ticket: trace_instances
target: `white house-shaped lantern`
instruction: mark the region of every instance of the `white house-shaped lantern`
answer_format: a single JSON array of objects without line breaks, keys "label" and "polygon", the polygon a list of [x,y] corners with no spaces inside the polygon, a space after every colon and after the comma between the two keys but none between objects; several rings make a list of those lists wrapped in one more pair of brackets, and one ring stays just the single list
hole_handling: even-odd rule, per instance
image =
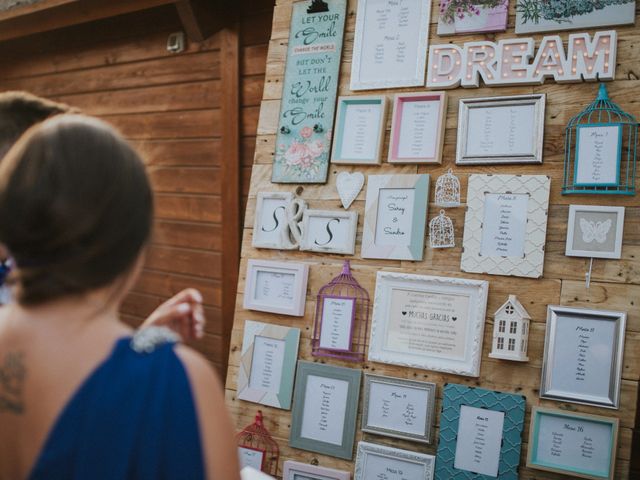
[{"label": "white house-shaped lantern", "polygon": [[502,305],[495,313],[494,318],[494,326],[492,347],[492,351],[488,356],[492,358],[525,362],[529,360],[527,354],[530,317],[526,310],[517,299],[515,295],[510,295],[507,302]]}]

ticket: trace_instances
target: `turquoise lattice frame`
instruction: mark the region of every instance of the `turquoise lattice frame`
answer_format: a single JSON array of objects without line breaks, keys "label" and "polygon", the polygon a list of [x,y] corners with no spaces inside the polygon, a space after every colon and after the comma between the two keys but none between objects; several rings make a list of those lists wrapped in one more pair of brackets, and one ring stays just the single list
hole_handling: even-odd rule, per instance
[{"label": "turquoise lattice frame", "polygon": [[462,406],[467,406],[501,412],[505,412],[498,476],[502,480],[518,480],[518,475],[526,402],[525,397],[521,395],[511,394],[454,384],[446,384],[444,388],[444,397],[440,423],[440,436],[437,454],[435,479],[458,480],[462,479],[477,480],[488,480],[497,478],[490,476],[454,468],[460,412]]}]

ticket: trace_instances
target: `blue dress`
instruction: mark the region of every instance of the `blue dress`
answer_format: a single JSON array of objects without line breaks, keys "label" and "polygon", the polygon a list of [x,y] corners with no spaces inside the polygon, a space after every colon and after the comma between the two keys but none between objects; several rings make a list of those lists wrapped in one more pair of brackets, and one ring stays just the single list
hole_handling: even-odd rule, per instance
[{"label": "blue dress", "polygon": [[200,480],[206,477],[195,403],[185,368],[174,351],[174,342],[163,341],[151,351],[140,353],[132,348],[132,338],[124,338],[117,341],[110,354],[83,383],[67,404],[56,421],[32,470],[29,480],[62,480],[177,479]]}]

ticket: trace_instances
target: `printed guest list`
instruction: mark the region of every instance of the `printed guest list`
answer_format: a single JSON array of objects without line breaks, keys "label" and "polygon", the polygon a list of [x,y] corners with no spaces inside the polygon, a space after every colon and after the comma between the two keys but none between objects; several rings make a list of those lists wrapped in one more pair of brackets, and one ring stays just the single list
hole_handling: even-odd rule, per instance
[{"label": "printed guest list", "polygon": [[490,194],[485,194],[484,217],[482,230],[481,255],[492,257],[523,257],[526,233],[529,195],[525,194]]},{"label": "printed guest list", "polygon": [[295,274],[282,273],[263,270],[257,271],[255,293],[255,300],[272,305],[285,303],[286,305],[294,301],[295,278]]},{"label": "printed guest list", "polygon": [[590,185],[615,185],[618,181],[618,163],[620,144],[620,126],[599,126],[595,127],[582,127],[578,129],[575,183]]},{"label": "printed guest list", "polygon": [[410,246],[411,242],[413,223],[413,218],[415,195],[415,190],[410,188],[384,188],[379,190],[377,220],[376,224],[375,243],[379,246],[391,246],[395,247]]},{"label": "printed guest list", "polygon": [[437,144],[439,115],[441,105],[440,101],[424,100],[422,101],[402,101],[402,113],[400,121],[400,126],[397,157],[405,159],[430,158],[435,157]]},{"label": "printed guest list", "polygon": [[454,467],[459,469],[494,477],[498,477],[501,445],[505,413],[501,412],[462,405],[460,410],[460,414]]},{"label": "printed guest list", "polygon": [[405,82],[416,78],[416,59],[427,46],[419,44],[423,2],[419,0],[367,0],[364,14],[360,72],[357,76],[360,82],[376,82],[383,78],[389,82]]},{"label": "printed guest list", "polygon": [[378,135],[380,127],[382,105],[379,103],[355,103],[357,104],[347,104],[344,119],[344,129],[342,137],[342,146],[339,158],[353,160],[374,160],[378,149]]},{"label": "printed guest list", "polygon": [[566,467],[589,472],[598,472],[604,478],[608,478],[612,429],[611,425],[592,421],[569,418],[551,415],[540,415],[538,428],[537,461],[552,466]]},{"label": "printed guest list", "polygon": [[322,321],[322,326],[320,338],[320,347],[332,350],[349,350],[351,346],[351,339],[352,323],[355,305],[355,298],[336,298],[330,297],[323,300]]},{"label": "printed guest list", "polygon": [[597,396],[608,400],[614,351],[616,340],[616,322],[574,317],[560,317],[557,323],[553,356],[552,374],[550,387],[552,391],[561,392],[565,391]]},{"label": "printed guest list", "polygon": [[467,325],[470,300],[468,296],[433,292],[425,292],[393,288],[391,292],[389,318],[384,349],[399,352],[425,354],[447,359],[464,360],[466,352]]},{"label": "printed guest list", "polygon": [[274,393],[278,393],[280,389],[282,371],[283,367],[285,350],[285,341],[261,336],[256,336],[254,342],[253,356],[252,360],[249,384],[250,388]]},{"label": "printed guest list", "polygon": [[346,413],[349,385],[348,381],[309,375],[307,379],[305,394],[305,402],[300,436],[306,438],[335,445],[342,445],[342,440]]},{"label": "printed guest list", "polygon": [[535,105],[520,105],[518,106],[507,106],[480,108],[471,108],[469,112],[467,134],[467,156],[512,156],[532,154],[534,150],[535,130]]},{"label": "printed guest list", "polygon": [[427,390],[406,386],[394,385],[382,382],[371,381],[368,410],[368,426],[417,435],[425,435],[427,413],[429,394]]},{"label": "printed guest list", "polygon": [[384,456],[371,454],[367,456],[362,478],[368,480],[421,480],[427,478],[427,469],[424,465],[417,462],[398,460]]}]

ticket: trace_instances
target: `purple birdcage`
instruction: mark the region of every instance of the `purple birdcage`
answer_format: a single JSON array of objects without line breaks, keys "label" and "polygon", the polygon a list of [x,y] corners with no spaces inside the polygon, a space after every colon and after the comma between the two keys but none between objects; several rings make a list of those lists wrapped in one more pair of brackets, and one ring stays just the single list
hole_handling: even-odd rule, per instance
[{"label": "purple birdcage", "polygon": [[369,294],[358,282],[351,273],[350,263],[347,259],[343,265],[342,272],[329,283],[320,289],[317,296],[316,311],[312,344],[312,356],[329,357],[350,361],[360,362],[364,361],[367,341],[370,304]]},{"label": "purple birdcage", "polygon": [[237,443],[241,466],[251,466],[268,474],[273,476],[277,475],[279,456],[279,449],[278,445],[264,426],[262,412],[258,410],[254,423],[248,426],[236,435],[236,439]]}]

